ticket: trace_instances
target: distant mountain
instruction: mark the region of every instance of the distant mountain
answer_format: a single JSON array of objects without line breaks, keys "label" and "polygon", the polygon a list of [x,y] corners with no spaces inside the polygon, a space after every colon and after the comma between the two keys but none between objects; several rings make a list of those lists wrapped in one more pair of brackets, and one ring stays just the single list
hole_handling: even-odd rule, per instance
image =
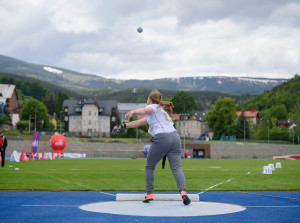
[{"label": "distant mountain", "polygon": [[282,83],[287,81],[289,79],[246,78],[248,77],[227,77],[223,76],[217,77],[212,77],[208,76],[204,77],[191,77],[169,78],[150,80],[128,80],[108,79],[96,75],[86,74],[48,65],[41,65],[29,63],[13,58],[1,55],[0,56],[0,72],[7,73],[12,73],[42,80],[68,89],[72,91],[81,91],[86,93],[92,91],[106,89],[137,88],[149,88],[149,86],[154,88],[179,91],[179,90],[192,91],[210,91],[233,94],[258,94],[266,90],[269,90]]}]

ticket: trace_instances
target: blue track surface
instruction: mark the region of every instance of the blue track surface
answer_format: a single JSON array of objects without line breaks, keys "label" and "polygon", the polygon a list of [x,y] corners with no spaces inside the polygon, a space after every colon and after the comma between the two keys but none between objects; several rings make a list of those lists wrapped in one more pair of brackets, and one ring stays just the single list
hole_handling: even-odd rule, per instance
[{"label": "blue track surface", "polygon": [[242,222],[253,223],[300,222],[300,191],[264,192],[206,192],[200,195],[200,200],[205,201],[225,203],[241,205],[247,208],[245,211],[230,214],[211,216],[187,217],[152,217],[130,216],[97,213],[84,211],[78,208],[81,205],[89,203],[115,200],[114,196],[98,192],[38,192],[16,191],[0,191],[0,204],[1,216],[0,223],[25,222],[43,222],[47,223],[74,222],[87,223],[100,222],[156,222],[154,223],[163,222],[190,222],[188,223],[199,222],[203,223],[210,222],[231,222],[229,223]]}]

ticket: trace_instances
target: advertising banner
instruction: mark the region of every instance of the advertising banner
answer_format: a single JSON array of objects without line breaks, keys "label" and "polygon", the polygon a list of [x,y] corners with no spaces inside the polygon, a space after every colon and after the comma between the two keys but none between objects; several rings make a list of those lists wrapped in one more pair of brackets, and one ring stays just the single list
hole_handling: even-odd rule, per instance
[{"label": "advertising banner", "polygon": [[33,135],[32,146],[32,150],[33,154],[36,154],[37,153],[39,138],[40,134],[39,132],[35,132]]}]

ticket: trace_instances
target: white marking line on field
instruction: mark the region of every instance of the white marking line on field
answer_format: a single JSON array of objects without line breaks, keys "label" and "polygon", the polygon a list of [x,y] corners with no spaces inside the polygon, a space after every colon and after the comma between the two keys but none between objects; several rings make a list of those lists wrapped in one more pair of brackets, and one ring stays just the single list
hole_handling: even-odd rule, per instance
[{"label": "white marking line on field", "polygon": [[87,170],[89,169],[72,169],[70,170],[74,171]]},{"label": "white marking line on field", "polygon": [[78,207],[78,205],[20,205],[23,207]]},{"label": "white marking line on field", "polygon": [[[63,180],[59,178],[53,177],[52,175],[52,178],[60,180],[66,183],[71,184],[71,183],[65,180]],[[100,192],[99,190],[99,194],[100,193],[112,196],[116,197],[116,195],[104,192]],[[88,188],[88,187],[77,183],[74,183],[77,185],[81,187],[89,189]]]},{"label": "white marking line on field", "polygon": [[234,178],[227,180],[228,181],[221,182],[206,189],[202,192],[198,193],[198,195],[202,194],[207,191],[213,188],[225,183],[229,182]]},{"label": "white marking line on field", "polygon": [[244,207],[251,208],[299,208],[300,206],[300,205],[291,205],[289,206],[246,206]]},{"label": "white marking line on field", "polygon": [[[88,187],[77,183],[70,183],[69,181],[58,178],[50,175],[47,176],[57,180],[61,181],[67,184],[76,184],[76,185],[84,188],[89,189]],[[104,192],[98,192],[101,193],[112,196],[115,196],[116,198],[116,195]],[[31,172],[35,172],[39,174],[41,173],[34,171],[33,171]]]}]

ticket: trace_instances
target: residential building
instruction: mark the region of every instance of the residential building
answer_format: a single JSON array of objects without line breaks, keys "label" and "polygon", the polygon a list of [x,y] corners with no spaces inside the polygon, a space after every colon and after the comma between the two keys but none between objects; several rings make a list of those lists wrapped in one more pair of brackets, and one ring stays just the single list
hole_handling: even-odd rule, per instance
[{"label": "residential building", "polygon": [[177,131],[181,137],[183,137],[185,133],[185,137],[189,138],[200,137],[204,135],[210,138],[210,140],[213,136],[213,131],[208,125],[208,123],[203,121],[204,117],[205,119],[206,113],[202,112],[198,111],[200,112],[192,113],[188,114],[189,118],[186,117],[185,121],[184,118],[176,120],[176,127]]},{"label": "residential building", "polygon": [[13,128],[14,128],[16,124],[19,120],[20,108],[18,105],[18,96],[15,85],[7,84],[9,85],[4,84],[0,84],[0,96],[1,112],[5,113],[7,111],[8,115],[9,114],[12,124]]},{"label": "residential building", "polygon": [[293,121],[291,120],[277,120],[276,122],[276,126],[279,127],[284,127],[288,129],[293,125]]},{"label": "residential building", "polygon": [[185,137],[184,136],[188,138],[199,137],[202,135],[201,128],[201,122],[200,120],[192,119],[189,119],[185,120],[176,120],[176,129],[178,133],[181,137]]},{"label": "residential building", "polygon": [[[262,123],[259,117],[259,112],[255,109],[250,109],[250,111],[243,110],[243,112],[248,122],[249,123],[256,124],[260,124]],[[235,109],[235,111],[238,117],[242,114],[242,111],[237,111],[237,109]]]},{"label": "residential building", "polygon": [[78,136],[95,137],[95,136],[102,137],[109,137],[113,127],[115,126],[117,117],[117,101],[113,100],[107,100],[87,99],[79,98],[76,100],[66,100],[63,102],[64,114],[65,130],[69,132],[74,133]]}]

